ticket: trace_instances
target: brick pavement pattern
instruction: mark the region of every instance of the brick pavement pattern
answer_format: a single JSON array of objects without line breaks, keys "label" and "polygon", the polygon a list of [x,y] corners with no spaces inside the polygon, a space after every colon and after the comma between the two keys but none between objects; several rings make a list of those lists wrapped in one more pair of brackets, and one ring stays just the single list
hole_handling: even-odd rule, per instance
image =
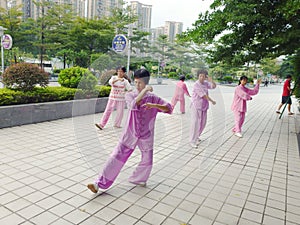
[{"label": "brick pavement pattern", "polygon": [[[121,130],[112,127],[112,122],[102,131],[96,129],[94,124],[102,114],[91,115],[8,128],[0,129],[0,224],[7,225],[14,224],[40,224],[67,225],[71,224],[92,225],[108,224],[113,225],[147,225],[151,224],[176,225],[188,224],[193,225],[256,225],[260,224],[271,225],[295,225],[300,223],[300,170],[299,147],[296,134],[299,133],[299,113],[289,117],[286,111],[281,119],[275,112],[277,106],[280,102],[281,86],[272,85],[266,88],[261,87],[260,92],[248,105],[248,111],[243,129],[244,138],[235,137],[231,131],[234,121],[230,107],[233,96],[233,87],[220,86],[209,94],[217,101],[217,106],[210,106],[207,125],[198,148],[192,148],[189,144],[189,113],[182,115],[177,107],[172,115],[158,114],[155,131],[154,166],[146,187],[134,186],[126,181],[139,161],[140,154],[138,148],[127,162],[113,186],[106,191],[93,194],[86,188],[86,184],[93,181],[116,144]],[[153,87],[157,94],[171,101],[176,82],[167,81],[166,85],[158,85]],[[292,108],[296,113],[296,104]]]}]

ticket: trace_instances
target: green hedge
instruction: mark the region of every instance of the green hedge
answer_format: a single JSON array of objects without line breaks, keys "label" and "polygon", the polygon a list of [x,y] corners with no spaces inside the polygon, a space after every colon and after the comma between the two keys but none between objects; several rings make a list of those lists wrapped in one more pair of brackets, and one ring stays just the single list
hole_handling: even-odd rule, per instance
[{"label": "green hedge", "polygon": [[110,94],[111,87],[107,86],[96,86],[96,90],[92,91],[85,91],[80,89],[61,87],[53,87],[39,88],[37,87],[32,90],[34,91],[26,91],[26,92],[4,88],[0,89],[0,106],[11,105],[23,104],[34,103],[45,102],[58,101],[78,99],[84,99],[100,97],[106,97]]}]

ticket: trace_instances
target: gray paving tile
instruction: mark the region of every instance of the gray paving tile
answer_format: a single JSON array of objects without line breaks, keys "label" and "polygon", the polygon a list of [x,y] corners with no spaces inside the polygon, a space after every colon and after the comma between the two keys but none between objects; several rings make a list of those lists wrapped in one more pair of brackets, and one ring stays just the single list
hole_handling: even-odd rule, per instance
[{"label": "gray paving tile", "polygon": [[20,224],[26,221],[25,220],[25,219],[16,214],[11,214],[7,216],[0,219],[0,224],[11,225]]},{"label": "gray paving tile", "polygon": [[[136,187],[128,183],[127,179],[139,160],[140,154],[138,150],[134,152],[114,184],[109,190],[95,195],[87,191],[86,184],[93,181],[117,142],[122,129],[113,129],[111,120],[104,131],[97,131],[93,124],[100,118],[102,114],[90,115],[10,128],[0,129],[1,144],[0,149],[1,162],[0,167],[0,224],[39,224],[45,220],[50,221],[54,224],[106,224],[110,225],[134,223],[138,225],[153,224],[153,220],[159,224],[212,224],[216,225],[229,224],[245,224],[249,225],[266,224],[274,225],[279,224],[294,225],[300,222],[300,166],[299,149],[295,129],[299,124],[299,114],[292,117],[284,115],[280,121],[274,110],[278,103],[278,95],[281,91],[281,86],[273,85],[267,88],[261,88],[260,92],[249,105],[244,126],[244,138],[240,139],[232,136],[231,128],[234,122],[230,107],[233,91],[232,87],[219,87],[222,92],[225,108],[225,120],[220,117],[220,112],[211,107],[202,141],[198,149],[192,149],[188,146],[189,126],[189,114],[158,115],[156,126],[156,133],[153,170],[146,187]],[[156,91],[170,101],[173,88],[171,81],[165,88],[169,88],[168,93],[159,86],[155,86]],[[216,93],[211,91],[212,97]]]},{"label": "gray paving tile", "polygon": [[163,215],[152,211],[147,212],[141,219],[143,219],[141,220],[150,224],[161,224],[166,218],[167,217]]}]

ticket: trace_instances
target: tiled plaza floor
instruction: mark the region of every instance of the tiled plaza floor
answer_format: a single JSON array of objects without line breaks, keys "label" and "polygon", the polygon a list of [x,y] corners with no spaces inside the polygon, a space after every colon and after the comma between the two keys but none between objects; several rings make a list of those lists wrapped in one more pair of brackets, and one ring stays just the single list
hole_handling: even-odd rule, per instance
[{"label": "tiled plaza floor", "polygon": [[[271,225],[293,225],[300,224],[300,168],[299,147],[296,133],[299,132],[300,115],[287,116],[287,111],[280,120],[275,111],[280,100],[281,86],[261,87],[260,93],[248,103],[248,111],[243,129],[244,138],[239,139],[232,134],[233,116],[230,110],[234,88],[222,86],[210,92],[210,96],[217,101],[217,105],[210,106],[207,125],[198,148],[194,149],[189,146],[188,142],[190,118],[189,110],[183,115],[178,112],[178,105],[173,115],[160,114],[157,118],[155,132],[154,166],[146,187],[134,186],[126,181],[139,161],[140,154],[138,148],[131,156],[112,187],[104,192],[93,194],[86,188],[86,184],[93,181],[116,144],[121,130],[112,127],[112,120],[102,132],[94,127],[94,123],[99,121],[101,114],[91,115],[15,127],[0,129],[0,225],[17,224],[42,224],[65,225],[71,224],[94,225],[108,224],[113,225],[159,225],[180,225],[184,224],[199,225],[256,225],[260,224]],[[154,91],[170,101],[174,90],[174,81],[164,81],[165,85],[154,85]],[[292,111],[297,112],[295,103]]]}]

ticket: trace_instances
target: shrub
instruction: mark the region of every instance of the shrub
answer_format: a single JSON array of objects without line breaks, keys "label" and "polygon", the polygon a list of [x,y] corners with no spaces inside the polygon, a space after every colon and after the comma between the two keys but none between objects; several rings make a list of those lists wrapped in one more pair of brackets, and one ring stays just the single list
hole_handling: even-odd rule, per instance
[{"label": "shrub", "polygon": [[224,82],[231,83],[233,82],[233,78],[230,76],[224,76],[222,79]]},{"label": "shrub", "polygon": [[59,69],[55,68],[54,70],[53,68],[53,73],[61,73],[59,72],[63,69]]},{"label": "shrub", "polygon": [[31,103],[45,102],[58,101],[78,99],[83,99],[101,97],[105,97],[109,96],[110,91],[112,87],[106,86],[96,86],[95,91],[61,87],[53,87],[39,88],[37,87],[30,91],[21,91],[4,88],[0,89],[0,106],[9,105],[13,105]]},{"label": "shrub", "polygon": [[253,78],[252,77],[248,77],[248,83],[253,83]]},{"label": "shrub", "polygon": [[108,85],[108,82],[111,77],[116,74],[116,70],[107,70],[109,71],[104,71],[101,75],[99,79],[100,83],[100,84],[104,85]]},{"label": "shrub", "polygon": [[37,65],[26,63],[19,63],[11,66],[7,68],[3,74],[3,82],[8,88],[12,88],[17,89],[24,91],[28,91],[33,90],[33,89],[36,85],[40,85],[42,87],[46,87],[49,82],[49,74],[44,71],[44,70],[39,68]]},{"label": "shrub", "polygon": [[[83,85],[84,87],[91,86],[93,82],[89,75],[93,76],[93,74],[87,69],[79,67],[71,67],[73,68],[68,68],[60,71],[58,78],[58,82],[61,86],[66,87],[73,88],[77,88],[83,77],[85,77],[83,81],[84,84]],[[91,83],[88,82],[91,81]]]},{"label": "shrub", "polygon": [[84,90],[95,90],[95,88],[98,82],[98,79],[91,73],[87,74],[86,72],[81,79],[80,84],[79,82],[78,88],[80,88]]},{"label": "shrub", "polygon": [[99,94],[98,93],[98,97],[105,97],[109,96],[111,89],[111,87],[109,86],[96,86],[96,90],[97,90]]},{"label": "shrub", "polygon": [[168,76],[170,77],[168,78],[178,78],[178,76],[176,72],[169,72]]}]

